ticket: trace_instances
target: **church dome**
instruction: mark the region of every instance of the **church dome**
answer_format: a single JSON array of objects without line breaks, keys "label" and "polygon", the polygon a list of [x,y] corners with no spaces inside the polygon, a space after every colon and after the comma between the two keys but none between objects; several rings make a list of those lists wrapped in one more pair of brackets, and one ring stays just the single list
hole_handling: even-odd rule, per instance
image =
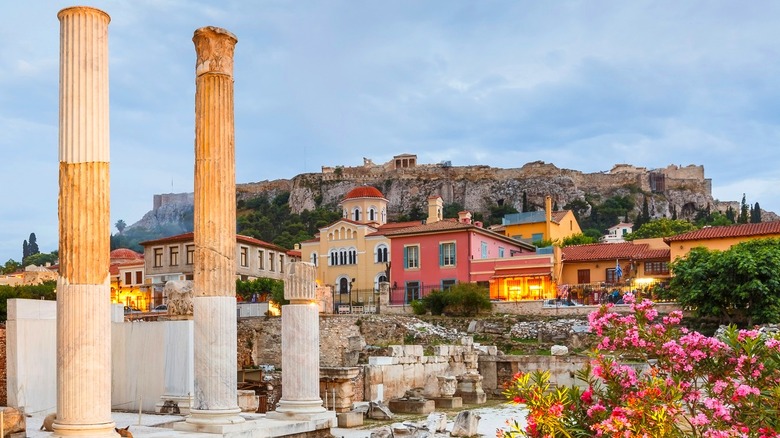
[{"label": "church dome", "polygon": [[142,259],[143,255],[132,250],[125,248],[120,248],[114,250],[110,252],[110,260],[133,260]]},{"label": "church dome", "polygon": [[345,196],[344,200],[359,198],[384,198],[383,194],[377,189],[373,187],[369,186],[361,186],[353,189]]}]

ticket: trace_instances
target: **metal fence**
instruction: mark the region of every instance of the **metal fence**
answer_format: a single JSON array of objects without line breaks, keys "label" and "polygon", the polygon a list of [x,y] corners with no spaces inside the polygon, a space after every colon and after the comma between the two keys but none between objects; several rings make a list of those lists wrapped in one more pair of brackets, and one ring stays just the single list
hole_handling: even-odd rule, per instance
[{"label": "metal fence", "polygon": [[351,289],[345,293],[341,293],[334,289],[333,296],[334,313],[343,314],[351,313],[355,314],[370,313],[378,313],[379,309],[379,291],[372,289]]}]

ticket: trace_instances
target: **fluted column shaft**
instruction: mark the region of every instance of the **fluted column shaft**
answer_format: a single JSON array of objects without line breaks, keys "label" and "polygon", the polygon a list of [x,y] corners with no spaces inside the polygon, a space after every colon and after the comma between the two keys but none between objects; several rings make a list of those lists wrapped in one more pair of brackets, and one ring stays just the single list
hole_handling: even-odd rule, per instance
[{"label": "fluted column shaft", "polygon": [[268,413],[272,418],[275,416],[315,414],[325,412],[321,398],[319,396],[320,360],[319,337],[319,308],[315,302],[316,284],[316,268],[309,262],[295,262],[289,264],[286,270],[284,295],[291,303],[282,307],[282,395],[275,413]]},{"label": "fluted column shaft", "polygon": [[59,206],[59,249],[60,271],[57,290],[57,418],[53,426],[55,436],[107,437],[116,435],[111,414],[111,349],[109,256],[110,248],[109,172],[108,25],[111,18],[104,12],[90,7],[70,7],[57,13],[60,21]]},{"label": "fluted column shaft", "polygon": [[237,401],[237,380],[235,282],[236,209],[235,196],[235,152],[233,86],[233,54],[237,38],[226,30],[213,27],[196,29],[193,39],[196,51],[195,160],[194,236],[195,250],[193,288],[194,350],[195,375],[193,404],[188,422],[208,424],[229,424],[243,421]]}]

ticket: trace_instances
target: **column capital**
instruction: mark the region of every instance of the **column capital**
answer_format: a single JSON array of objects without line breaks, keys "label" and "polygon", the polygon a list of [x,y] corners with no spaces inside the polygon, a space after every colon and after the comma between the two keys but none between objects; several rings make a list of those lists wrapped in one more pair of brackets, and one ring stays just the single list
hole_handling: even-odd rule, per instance
[{"label": "column capital", "polygon": [[206,26],[198,29],[194,32],[193,39],[195,46],[197,58],[196,65],[196,76],[200,76],[208,73],[221,74],[233,76],[233,62],[234,49],[237,42],[237,37],[230,32],[222,28],[210,26]]},{"label": "column capital", "polygon": [[91,15],[95,17],[99,17],[105,20],[107,25],[110,21],[110,16],[105,12],[99,9],[91,7],[85,6],[73,6],[62,9],[58,12],[57,16],[60,21],[65,17],[68,16],[81,14],[86,15]]}]

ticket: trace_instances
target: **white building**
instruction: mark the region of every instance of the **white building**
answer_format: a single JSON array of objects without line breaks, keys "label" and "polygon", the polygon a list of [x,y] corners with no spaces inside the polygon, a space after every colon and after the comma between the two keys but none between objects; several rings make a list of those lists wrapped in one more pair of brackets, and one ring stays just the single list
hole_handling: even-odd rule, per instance
[{"label": "white building", "polygon": [[633,223],[625,223],[621,222],[616,225],[611,227],[607,229],[607,234],[601,237],[601,242],[606,243],[617,243],[624,242],[624,236],[632,231]]}]

